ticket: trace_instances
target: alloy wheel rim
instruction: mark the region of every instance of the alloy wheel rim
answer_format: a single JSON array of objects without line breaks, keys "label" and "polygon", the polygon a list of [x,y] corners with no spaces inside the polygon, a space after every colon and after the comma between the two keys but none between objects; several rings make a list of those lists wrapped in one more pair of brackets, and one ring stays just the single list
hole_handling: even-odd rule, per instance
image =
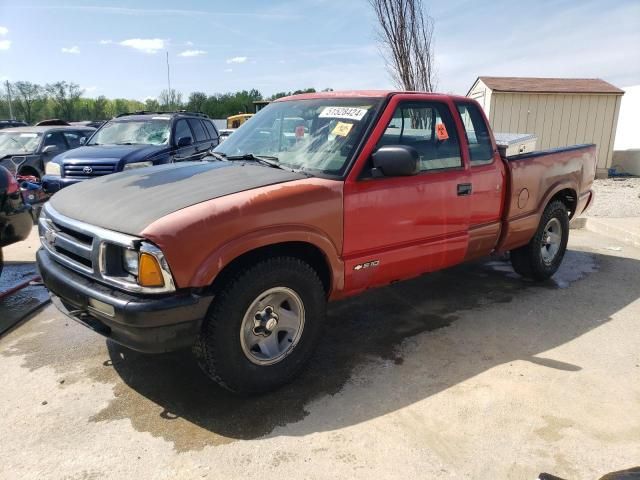
[{"label": "alloy wheel rim", "polygon": [[303,303],[299,295],[293,290],[287,287],[273,287],[260,294],[251,304],[244,315],[241,327],[240,338],[242,349],[248,360],[257,365],[272,365],[282,360],[291,353],[299,341],[304,328],[305,312]]},{"label": "alloy wheel rim", "polygon": [[541,254],[542,260],[546,265],[550,265],[555,259],[560,249],[562,241],[562,226],[560,222],[557,218],[552,218],[545,226],[542,237]]}]

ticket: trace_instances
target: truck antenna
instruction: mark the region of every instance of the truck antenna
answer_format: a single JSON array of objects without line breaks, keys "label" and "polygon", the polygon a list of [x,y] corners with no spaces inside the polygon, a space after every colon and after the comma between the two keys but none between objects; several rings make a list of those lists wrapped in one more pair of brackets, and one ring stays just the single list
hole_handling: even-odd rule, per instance
[{"label": "truck antenna", "polygon": [[166,55],[167,73],[168,90],[167,94],[168,107],[172,102],[172,95],[170,79],[170,71],[169,58],[168,51],[166,51]]}]

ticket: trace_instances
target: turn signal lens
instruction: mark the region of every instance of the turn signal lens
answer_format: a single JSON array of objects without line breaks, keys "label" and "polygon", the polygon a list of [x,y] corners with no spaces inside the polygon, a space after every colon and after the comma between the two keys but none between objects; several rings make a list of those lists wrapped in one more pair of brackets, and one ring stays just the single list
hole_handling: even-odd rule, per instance
[{"label": "turn signal lens", "polygon": [[161,269],[157,259],[152,255],[142,252],[139,258],[139,263],[138,284],[144,287],[164,287],[164,281]]}]

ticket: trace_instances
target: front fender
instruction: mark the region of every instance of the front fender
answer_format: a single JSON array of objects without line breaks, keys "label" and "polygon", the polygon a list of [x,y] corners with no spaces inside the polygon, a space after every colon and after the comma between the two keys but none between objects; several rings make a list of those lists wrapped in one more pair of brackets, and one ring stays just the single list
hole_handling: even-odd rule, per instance
[{"label": "front fender", "polygon": [[259,248],[289,242],[299,242],[309,244],[319,249],[324,254],[331,271],[331,296],[344,289],[344,266],[336,247],[329,237],[319,230],[303,225],[278,225],[252,231],[238,238],[231,240],[212,253],[201,265],[195,273],[189,285],[198,286],[209,286],[224,268],[237,258]]}]

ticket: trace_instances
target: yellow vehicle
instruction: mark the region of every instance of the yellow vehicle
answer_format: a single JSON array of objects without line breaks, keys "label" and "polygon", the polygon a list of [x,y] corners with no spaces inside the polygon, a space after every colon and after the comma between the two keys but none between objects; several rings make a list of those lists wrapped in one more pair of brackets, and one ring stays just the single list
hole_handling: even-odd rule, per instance
[{"label": "yellow vehicle", "polygon": [[232,115],[227,118],[227,129],[234,129],[238,128],[255,114],[238,114],[236,115]]}]

